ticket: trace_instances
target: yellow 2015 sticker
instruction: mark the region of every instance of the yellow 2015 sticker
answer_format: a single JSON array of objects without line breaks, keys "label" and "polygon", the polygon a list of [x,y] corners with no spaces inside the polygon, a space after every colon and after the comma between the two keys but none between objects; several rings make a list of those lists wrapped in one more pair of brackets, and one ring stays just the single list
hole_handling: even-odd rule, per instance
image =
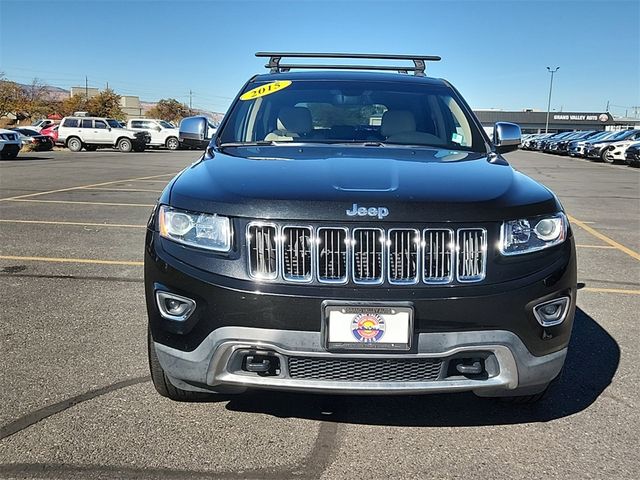
[{"label": "yellow 2015 sticker", "polygon": [[288,87],[293,83],[288,80],[281,80],[283,81],[278,81],[259,86],[241,95],[240,100],[250,100],[261,97],[271,94]]}]

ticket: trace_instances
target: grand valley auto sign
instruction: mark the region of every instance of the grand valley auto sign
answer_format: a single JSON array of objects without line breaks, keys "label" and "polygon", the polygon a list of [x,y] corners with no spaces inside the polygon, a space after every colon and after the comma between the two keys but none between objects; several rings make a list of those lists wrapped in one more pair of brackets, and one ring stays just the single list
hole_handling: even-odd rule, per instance
[{"label": "grand valley auto sign", "polygon": [[604,123],[608,122],[610,119],[609,113],[585,113],[578,114],[570,113],[558,113],[553,115],[553,121],[586,121],[591,122],[598,121]]},{"label": "grand valley auto sign", "polygon": [[[548,127],[550,131],[563,130],[602,130],[607,126],[616,124],[613,118],[608,112],[551,112],[548,117],[549,121]],[[547,111],[512,111],[490,110],[475,110],[476,114],[484,127],[491,129],[496,122],[510,122],[518,124],[527,133],[534,133],[542,129],[546,128]]]}]

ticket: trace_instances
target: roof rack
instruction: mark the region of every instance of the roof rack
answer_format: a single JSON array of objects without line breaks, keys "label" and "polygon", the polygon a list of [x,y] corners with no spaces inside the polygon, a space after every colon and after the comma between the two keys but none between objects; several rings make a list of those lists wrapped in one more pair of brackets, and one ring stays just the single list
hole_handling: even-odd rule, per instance
[{"label": "roof rack", "polygon": [[[394,71],[406,74],[413,71],[415,76],[425,76],[425,61],[441,61],[441,56],[409,55],[377,54],[337,53],[312,53],[290,52],[256,52],[255,57],[268,57],[269,61],[265,66],[272,73],[288,72],[291,68],[300,69],[325,69],[348,70],[371,70]],[[299,58],[318,58],[347,59],[408,60],[413,61],[414,67],[375,65],[328,65],[306,64],[280,64],[282,57]]]}]

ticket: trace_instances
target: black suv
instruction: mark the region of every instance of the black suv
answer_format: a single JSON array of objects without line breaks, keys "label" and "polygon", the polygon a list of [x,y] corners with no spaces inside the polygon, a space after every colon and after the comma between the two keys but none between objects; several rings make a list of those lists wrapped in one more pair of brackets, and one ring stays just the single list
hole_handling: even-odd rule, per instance
[{"label": "black suv", "polygon": [[[424,77],[424,63],[439,57],[329,54],[257,53],[269,58],[270,74],[253,76],[239,93],[201,159],[177,175],[165,188],[150,218],[146,238],[145,281],[149,326],[148,348],[152,378],[158,393],[176,400],[190,400],[218,393],[241,392],[249,388],[356,394],[472,391],[481,396],[509,397],[524,401],[537,401],[563,368],[573,322],[576,296],[576,265],[574,239],[560,202],[549,189],[513,169],[500,154],[516,149],[521,139],[518,125],[497,123],[491,141],[459,93],[446,80]],[[282,64],[282,57],[413,59],[414,66]],[[181,141],[197,144],[210,137],[205,117],[191,117],[181,122]],[[371,72],[396,68],[399,73]]]}]

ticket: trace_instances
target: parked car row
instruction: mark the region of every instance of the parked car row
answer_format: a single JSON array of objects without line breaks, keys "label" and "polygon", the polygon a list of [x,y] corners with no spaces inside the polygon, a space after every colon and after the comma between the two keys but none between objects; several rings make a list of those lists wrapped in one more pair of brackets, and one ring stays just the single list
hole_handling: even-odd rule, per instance
[{"label": "parked car row", "polygon": [[640,143],[640,129],[629,129],[616,131],[575,131],[555,133],[525,135],[522,140],[522,148],[526,150],[532,150],[575,157],[581,157],[596,161],[611,163],[626,163],[631,166],[640,167],[640,161],[638,154]]},{"label": "parked car row", "polygon": [[[73,151],[87,150],[94,151],[100,148],[115,148],[123,152],[142,151],[149,147],[164,148],[171,150],[176,150],[182,147],[178,133],[178,128],[166,121],[158,119],[147,119],[143,118],[131,119],[126,123],[111,118],[93,117],[79,115],[64,117],[59,123],[49,119],[38,120],[28,127],[17,127],[5,132],[15,132],[21,146],[29,144],[34,151],[50,150],[56,145],[66,147]],[[19,149],[14,152],[15,148],[10,147],[11,153],[4,152],[3,156],[12,155],[17,156]],[[6,143],[6,139],[0,135],[0,139]]]}]

